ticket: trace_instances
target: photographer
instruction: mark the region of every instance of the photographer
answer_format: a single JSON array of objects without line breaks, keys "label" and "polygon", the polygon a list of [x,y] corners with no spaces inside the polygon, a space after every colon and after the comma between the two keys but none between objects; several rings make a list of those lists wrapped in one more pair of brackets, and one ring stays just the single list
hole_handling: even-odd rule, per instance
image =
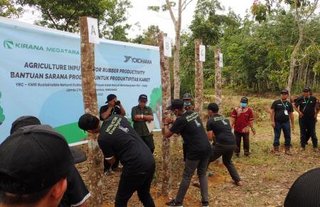
[{"label": "photographer", "polygon": [[[107,97],[106,105],[104,105],[100,108],[99,113],[101,122],[102,121],[104,121],[112,115],[117,114],[123,116],[125,116],[126,112],[121,103],[118,99],[117,101],[117,96],[114,94],[109,94]],[[107,175],[113,171],[117,171],[119,168],[119,161],[117,158],[112,166],[104,159],[104,174]]]},{"label": "photographer", "polygon": [[124,108],[119,100],[117,100],[117,96],[114,94],[109,94],[107,97],[106,105],[104,105],[100,108],[99,112],[100,116],[100,120],[103,121],[107,119],[110,115],[117,114],[123,116],[125,116],[126,113]]}]

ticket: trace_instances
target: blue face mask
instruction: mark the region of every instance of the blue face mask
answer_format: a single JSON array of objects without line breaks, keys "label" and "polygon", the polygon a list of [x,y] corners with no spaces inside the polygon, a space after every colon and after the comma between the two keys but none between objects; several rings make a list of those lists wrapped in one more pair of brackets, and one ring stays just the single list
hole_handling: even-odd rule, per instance
[{"label": "blue face mask", "polygon": [[242,103],[241,101],[240,106],[243,108],[247,107],[247,103]]}]

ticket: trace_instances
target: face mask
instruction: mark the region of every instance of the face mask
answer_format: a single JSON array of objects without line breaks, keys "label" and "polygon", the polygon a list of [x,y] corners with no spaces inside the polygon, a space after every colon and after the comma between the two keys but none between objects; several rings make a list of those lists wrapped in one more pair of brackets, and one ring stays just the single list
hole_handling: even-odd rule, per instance
[{"label": "face mask", "polygon": [[247,107],[247,103],[240,103],[240,106],[243,108]]}]

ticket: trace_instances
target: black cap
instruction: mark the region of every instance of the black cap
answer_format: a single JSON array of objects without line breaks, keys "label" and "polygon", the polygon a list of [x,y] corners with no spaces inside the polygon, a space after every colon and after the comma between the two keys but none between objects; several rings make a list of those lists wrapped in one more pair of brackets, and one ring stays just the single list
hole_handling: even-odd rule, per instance
[{"label": "black cap", "polygon": [[213,111],[211,112],[217,113],[219,110],[219,106],[215,103],[210,103],[207,108],[207,109]]},{"label": "black cap", "polygon": [[281,89],[281,94],[288,94],[289,93],[287,89],[283,89],[282,91]]},{"label": "black cap", "polygon": [[139,101],[143,100],[147,101],[148,100],[147,95],[143,94],[141,94],[138,99]]},{"label": "black cap", "polygon": [[179,99],[174,99],[173,101],[172,99],[170,106],[167,107],[168,110],[183,109],[184,105],[184,104],[183,100]]},{"label": "black cap", "polygon": [[310,87],[305,87],[303,90],[303,92],[311,92],[311,91]]},{"label": "black cap", "polygon": [[104,103],[107,103],[111,101],[117,97],[115,94],[109,94],[107,97],[107,101]]},{"label": "black cap", "polygon": [[284,207],[313,207],[320,206],[320,168],[316,168],[316,169],[309,170],[309,171],[303,174],[294,182],[289,191],[287,195],[284,203]]},{"label": "black cap", "polygon": [[248,103],[248,98],[246,97],[242,97],[240,101],[242,103]]},{"label": "black cap", "polygon": [[99,119],[93,115],[92,115],[88,113],[87,113],[83,115],[79,118],[78,123],[79,128],[85,130],[85,131],[90,130],[94,130],[98,128],[99,124]]},{"label": "black cap", "polygon": [[0,190],[6,192],[14,194],[32,194],[47,189],[55,184],[61,179],[66,178],[73,165],[73,159],[67,143],[63,136],[54,131],[50,126],[44,125],[33,125],[20,128],[6,139],[0,146]]},{"label": "black cap", "polygon": [[25,126],[34,125],[40,125],[41,123],[39,119],[37,117],[33,116],[22,116],[18,118],[12,123],[12,125],[10,131],[10,135],[16,131],[20,128]]},{"label": "black cap", "polygon": [[[22,116],[18,118],[12,123],[11,131],[10,129],[10,135],[12,134],[20,128],[23,127],[33,125],[41,125],[41,123],[39,119],[37,117],[33,116]],[[71,152],[74,159],[74,163],[76,164],[84,161],[87,159],[86,154],[85,152],[80,149],[74,147],[70,147]]]},{"label": "black cap", "polygon": [[191,94],[189,93],[185,93],[183,96],[183,100],[191,100],[192,98]]}]

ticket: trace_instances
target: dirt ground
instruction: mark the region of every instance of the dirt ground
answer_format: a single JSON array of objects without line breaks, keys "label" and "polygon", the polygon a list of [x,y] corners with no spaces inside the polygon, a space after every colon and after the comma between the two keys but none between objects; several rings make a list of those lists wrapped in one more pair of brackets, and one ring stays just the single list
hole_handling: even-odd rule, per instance
[{"label": "dirt ground", "polygon": [[[314,152],[312,149],[311,139],[305,151],[300,151],[299,146],[299,127],[296,120],[296,131],[292,136],[292,149],[293,155],[284,155],[284,148],[279,156],[271,153],[273,137],[273,131],[268,121],[260,121],[256,126],[257,135],[250,137],[250,145],[251,153],[250,157],[246,157],[241,154],[240,158],[232,157],[235,165],[238,170],[244,185],[240,187],[234,185],[226,169],[222,164],[216,163],[211,163],[208,171],[213,173],[213,176],[209,177],[209,201],[211,207],[279,207],[283,206],[284,199],[290,187],[297,177],[308,170],[319,166],[320,151]],[[160,195],[162,174],[161,163],[161,134],[157,133],[155,136],[156,147],[155,156],[157,168],[152,188],[152,195],[155,201],[157,207],[164,207],[166,201],[175,196],[180,182],[184,164],[182,159],[181,138],[173,138],[171,144],[171,154],[172,166],[171,177],[172,189],[168,197],[164,197]],[[105,207],[113,207],[119,178],[120,172],[115,172],[114,174],[103,177],[104,184],[103,195],[104,195]],[[200,190],[196,187],[190,186],[184,201],[184,207],[196,207],[200,206]],[[142,206],[135,194],[130,200],[128,206],[131,207],[138,207]],[[86,162],[77,166],[84,178],[86,178],[87,169]],[[282,135],[280,143],[284,143],[284,139]],[[319,128],[316,133],[319,135]],[[195,176],[194,181],[198,180]]]}]

